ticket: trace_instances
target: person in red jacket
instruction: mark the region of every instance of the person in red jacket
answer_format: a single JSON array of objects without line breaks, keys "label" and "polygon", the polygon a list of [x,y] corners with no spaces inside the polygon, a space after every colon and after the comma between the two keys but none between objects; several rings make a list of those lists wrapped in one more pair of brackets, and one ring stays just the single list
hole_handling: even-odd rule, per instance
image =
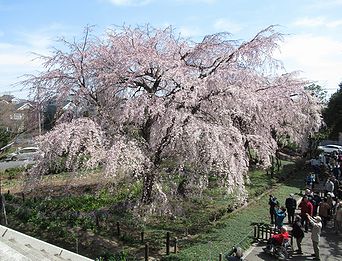
[{"label": "person in red jacket", "polygon": [[307,215],[308,213],[311,217],[313,214],[313,206],[311,202],[309,201],[307,196],[304,196],[301,202],[298,207],[301,209],[301,218],[302,224],[305,228],[305,232],[308,232],[308,229],[309,221],[307,217]]},{"label": "person in red jacket", "polygon": [[285,240],[289,241],[289,234],[286,227],[284,225],[280,230],[280,234],[273,234],[269,240],[268,239],[267,245],[265,250],[266,250],[271,252],[274,246],[279,246],[283,244]]}]

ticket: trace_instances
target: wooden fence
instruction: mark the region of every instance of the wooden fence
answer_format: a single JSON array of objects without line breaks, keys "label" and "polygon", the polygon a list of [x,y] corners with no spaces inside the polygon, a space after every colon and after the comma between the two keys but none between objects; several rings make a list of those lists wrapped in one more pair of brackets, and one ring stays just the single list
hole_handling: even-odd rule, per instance
[{"label": "wooden fence", "polygon": [[[242,244],[246,239],[251,238],[258,242],[262,241],[266,241],[274,234],[279,232],[268,224],[256,224],[253,228],[241,241],[235,245],[238,246]],[[172,237],[170,232],[166,231],[160,231],[160,233],[165,233],[163,244],[165,248],[165,255],[176,254],[179,250],[179,246],[180,240],[176,237]],[[151,244],[146,236],[145,232],[141,231],[139,240],[142,245],[144,249],[144,260],[147,261],[150,256],[150,252]],[[124,233],[123,229],[119,221],[114,224],[114,231],[119,239]],[[233,254],[234,248],[231,249],[231,250],[225,253],[220,253],[218,257],[217,257],[219,261],[223,260],[224,256],[228,256]],[[94,222],[97,227],[101,227],[99,215],[95,214],[94,217]],[[5,198],[1,198],[2,211],[5,211]],[[22,202],[26,201],[25,193],[21,193],[19,196]],[[293,243],[293,239],[291,236],[291,246]],[[7,195],[10,195],[10,191],[7,191]],[[3,216],[7,214],[4,212],[2,215]],[[7,219],[5,224],[7,226]],[[75,248],[78,249],[78,247]]]},{"label": "wooden fence", "polygon": [[[279,232],[279,230],[267,224],[258,224],[254,226],[254,237],[256,241],[260,242],[269,240],[273,234],[278,234]],[[293,238],[290,234],[290,242],[292,246],[293,244]]]}]

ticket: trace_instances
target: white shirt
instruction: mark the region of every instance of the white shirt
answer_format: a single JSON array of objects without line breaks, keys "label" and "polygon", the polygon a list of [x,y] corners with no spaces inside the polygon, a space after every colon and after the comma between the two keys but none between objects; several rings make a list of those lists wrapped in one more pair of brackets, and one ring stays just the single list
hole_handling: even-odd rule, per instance
[{"label": "white shirt", "polygon": [[316,222],[316,220],[311,217],[310,216],[309,220],[312,226],[313,226],[311,236],[312,241],[317,242],[321,241],[320,240],[320,236],[322,227],[322,223],[320,222]]},{"label": "white shirt", "polygon": [[333,192],[334,190],[334,183],[330,180],[328,180],[325,185],[325,190],[329,192]]}]

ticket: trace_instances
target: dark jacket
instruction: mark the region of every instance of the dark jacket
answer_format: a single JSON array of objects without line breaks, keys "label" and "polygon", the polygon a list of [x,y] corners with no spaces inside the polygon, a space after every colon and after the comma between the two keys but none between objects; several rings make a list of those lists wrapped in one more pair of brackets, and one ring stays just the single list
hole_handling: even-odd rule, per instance
[{"label": "dark jacket", "polygon": [[291,197],[290,197],[286,199],[285,204],[286,208],[289,209],[296,209],[297,205],[297,203],[295,199]]},{"label": "dark jacket", "polygon": [[270,197],[269,202],[270,209],[272,209],[272,211],[275,207],[276,206],[280,205],[279,204],[279,203],[275,197]]},{"label": "dark jacket", "polygon": [[292,232],[292,236],[296,238],[300,238],[304,237],[304,232],[302,228],[301,222],[300,221],[296,221],[295,223],[294,221]]}]

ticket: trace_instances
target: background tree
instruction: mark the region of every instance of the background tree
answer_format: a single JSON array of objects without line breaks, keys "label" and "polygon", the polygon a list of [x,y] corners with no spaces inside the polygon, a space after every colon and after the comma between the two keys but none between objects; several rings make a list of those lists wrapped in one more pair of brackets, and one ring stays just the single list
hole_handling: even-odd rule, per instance
[{"label": "background tree", "polygon": [[[307,145],[307,136],[320,126],[320,108],[315,97],[305,91],[304,87],[307,83],[297,78],[295,73],[278,75],[279,62],[272,58],[272,54],[282,36],[272,26],[260,32],[249,41],[241,42],[231,40],[229,34],[221,33],[207,36],[198,44],[181,38],[171,28],[157,29],[146,26],[134,28],[128,27],[117,28],[108,32],[105,38],[99,39],[91,35],[88,27],[80,42],[63,42],[69,50],[54,50],[51,56],[42,56],[46,70],[40,74],[30,76],[24,83],[31,86],[39,98],[55,97],[61,101],[71,94],[74,98],[75,105],[88,107],[92,113],[88,115],[105,134],[104,150],[108,152],[102,159],[107,175],[120,178],[119,172],[143,182],[142,203],[151,203],[160,198],[167,200],[167,196],[160,185],[168,179],[173,179],[174,172],[161,176],[161,167],[163,163],[170,160],[179,166],[189,167],[195,171],[188,172],[184,177],[189,185],[194,184],[199,192],[207,187],[209,175],[215,175],[229,193],[233,193],[242,201],[246,194],[244,185],[249,163],[247,150],[253,150],[262,166],[270,166],[270,156],[275,154],[278,147],[277,140],[285,136],[290,138],[303,148]],[[56,126],[53,133],[57,134],[61,127]],[[54,140],[50,134],[42,138]],[[293,92],[297,94],[297,99],[292,99]],[[177,186],[169,194],[175,194]],[[135,171],[128,171],[133,165]]]},{"label": "background tree", "polygon": [[[7,145],[9,142],[11,138],[11,136],[9,132],[9,131],[2,127],[0,127],[0,149]],[[2,152],[3,151],[0,151],[0,155]]]},{"label": "background tree", "polygon": [[314,96],[320,101],[323,103],[325,103],[327,100],[327,91],[325,91],[322,87],[322,86],[312,83],[311,84],[304,87],[304,89],[310,93],[310,94]]},{"label": "background tree", "polygon": [[342,83],[340,83],[339,86],[339,90],[333,94],[330,98],[326,108],[325,109],[323,113],[323,117],[326,124],[330,131],[330,138],[334,140],[338,140],[339,136],[340,135],[338,134],[342,132]]},{"label": "background tree", "polygon": [[[10,97],[6,96],[2,96],[1,98],[0,96],[0,125],[2,141],[3,146],[5,146],[10,140],[10,139],[14,137],[18,130],[18,122],[13,120],[13,115],[15,111],[15,107],[13,103],[11,102],[12,100],[11,95]],[[2,99],[5,98],[8,97],[8,99]],[[2,147],[1,145],[0,148]]]}]

